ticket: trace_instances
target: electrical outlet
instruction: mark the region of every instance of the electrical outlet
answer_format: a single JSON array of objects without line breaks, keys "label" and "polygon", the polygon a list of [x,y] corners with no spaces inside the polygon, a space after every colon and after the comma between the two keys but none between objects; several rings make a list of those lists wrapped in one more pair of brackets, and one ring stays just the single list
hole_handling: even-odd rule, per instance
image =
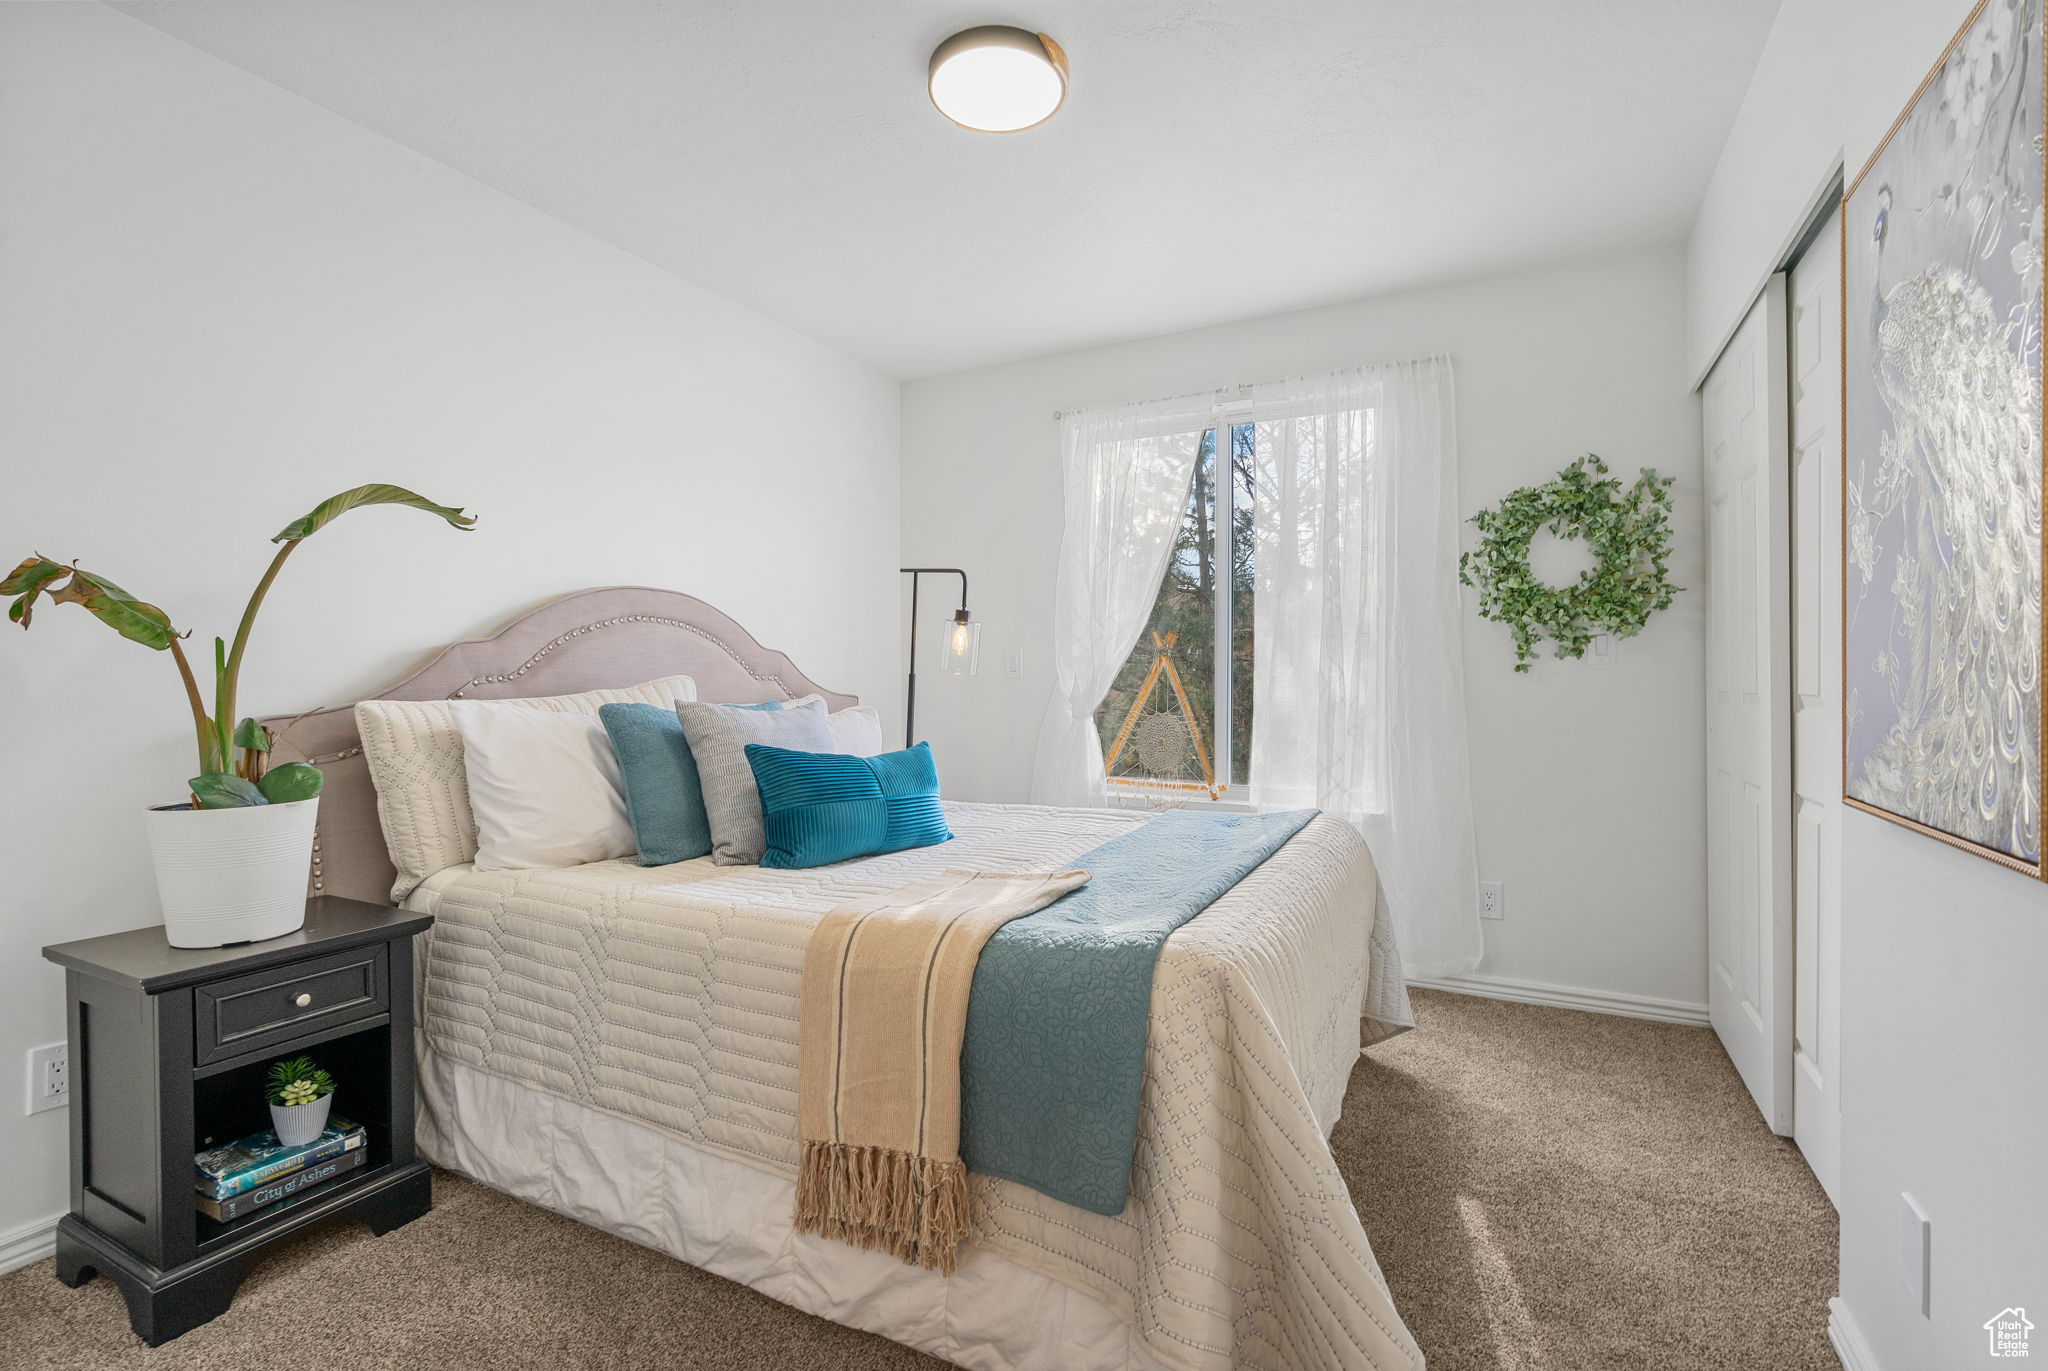
[{"label": "electrical outlet", "polygon": [[69,1106],[68,1044],[59,1043],[28,1050],[28,1061],[26,1113],[30,1114]]},{"label": "electrical outlet", "polygon": [[1901,1277],[1917,1311],[1922,1317],[1928,1317],[1930,1309],[1931,1222],[1916,1200],[1908,1193],[1901,1192],[1902,1208],[1900,1238]]},{"label": "electrical outlet", "polygon": [[1504,887],[1502,882],[1480,882],[1480,914],[1483,919],[1501,920],[1504,916]]},{"label": "electrical outlet", "polygon": [[1005,655],[1005,677],[1012,679],[1020,679],[1024,676],[1023,661],[1023,654],[1021,649],[1009,649]]}]

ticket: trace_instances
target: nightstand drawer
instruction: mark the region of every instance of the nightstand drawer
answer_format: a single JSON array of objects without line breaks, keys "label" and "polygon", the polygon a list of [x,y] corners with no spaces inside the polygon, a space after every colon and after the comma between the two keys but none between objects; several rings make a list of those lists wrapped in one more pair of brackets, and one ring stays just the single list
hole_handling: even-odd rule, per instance
[{"label": "nightstand drawer", "polygon": [[194,987],[194,1064],[202,1065],[281,1044],[301,1035],[384,1014],[389,1011],[389,981],[386,943],[365,947]]}]

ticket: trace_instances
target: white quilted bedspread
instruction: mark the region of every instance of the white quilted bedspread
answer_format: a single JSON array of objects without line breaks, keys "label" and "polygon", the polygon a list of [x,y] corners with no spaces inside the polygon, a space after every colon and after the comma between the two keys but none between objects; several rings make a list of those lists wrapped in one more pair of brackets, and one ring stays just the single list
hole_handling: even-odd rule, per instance
[{"label": "white quilted bedspread", "polygon": [[[1394,1307],[1326,1140],[1358,1048],[1369,956],[1389,961],[1390,940],[1373,937],[1375,874],[1363,842],[1348,825],[1321,817],[1165,944],[1154,982],[1144,1098],[1130,1204],[1115,1218],[1086,1213],[1009,1182],[974,1177],[975,1243],[1087,1293],[1126,1317],[1158,1361],[1190,1371],[1420,1368],[1423,1360]],[[786,1177],[796,1173],[797,1006],[804,947],[815,920],[839,903],[944,869],[1051,870],[1150,817],[1123,811],[948,804],[954,843],[808,871],[612,862],[562,870],[448,872],[428,884],[438,919],[426,953],[423,1028],[431,1048],[451,1059],[604,1110]],[[1407,1022],[1399,975],[1373,975],[1376,1018]]]}]

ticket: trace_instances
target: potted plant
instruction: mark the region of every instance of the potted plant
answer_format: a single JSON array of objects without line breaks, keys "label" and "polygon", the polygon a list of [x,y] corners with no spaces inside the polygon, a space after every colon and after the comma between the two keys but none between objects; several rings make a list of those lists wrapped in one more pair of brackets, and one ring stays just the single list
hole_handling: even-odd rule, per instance
[{"label": "potted plant", "polygon": [[336,1085],[329,1073],[315,1065],[309,1057],[301,1056],[274,1063],[270,1068],[266,1090],[274,1130],[281,1145],[298,1146],[313,1142],[325,1130]]},{"label": "potted plant", "polygon": [[213,947],[280,936],[301,926],[322,773],[306,762],[267,766],[273,734],[236,710],[239,674],[258,610],[284,563],[298,544],[351,508],[394,503],[436,514],[456,529],[469,529],[475,518],[393,485],[369,483],[328,499],[274,536],[279,548],[248,601],[232,642],[214,638],[213,707],[209,713],[173,622],[163,609],[138,599],[104,577],[34,554],[0,581],[0,595],[15,595],[8,618],[28,629],[39,597],[78,605],[129,640],[172,656],[183,683],[197,744],[199,774],[188,780],[186,801],[152,808],[145,817],[164,912],[167,941],[174,947]]}]

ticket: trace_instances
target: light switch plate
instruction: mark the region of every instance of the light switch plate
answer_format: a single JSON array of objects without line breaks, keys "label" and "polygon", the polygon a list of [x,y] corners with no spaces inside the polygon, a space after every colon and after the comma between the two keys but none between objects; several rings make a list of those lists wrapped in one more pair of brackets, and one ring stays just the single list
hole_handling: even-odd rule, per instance
[{"label": "light switch plate", "polygon": [[1023,664],[1023,654],[1021,649],[1009,649],[1005,655],[1005,677],[1012,679],[1021,679],[1024,673]]},{"label": "light switch plate", "polygon": [[1584,658],[1588,663],[1596,665],[1611,665],[1616,659],[1618,648],[1618,638],[1612,633],[1593,634]]},{"label": "light switch plate", "polygon": [[1902,1202],[1900,1240],[1901,1277],[1916,1309],[1923,1317],[1928,1317],[1930,1309],[1931,1221],[1912,1195],[1902,1192]]}]

